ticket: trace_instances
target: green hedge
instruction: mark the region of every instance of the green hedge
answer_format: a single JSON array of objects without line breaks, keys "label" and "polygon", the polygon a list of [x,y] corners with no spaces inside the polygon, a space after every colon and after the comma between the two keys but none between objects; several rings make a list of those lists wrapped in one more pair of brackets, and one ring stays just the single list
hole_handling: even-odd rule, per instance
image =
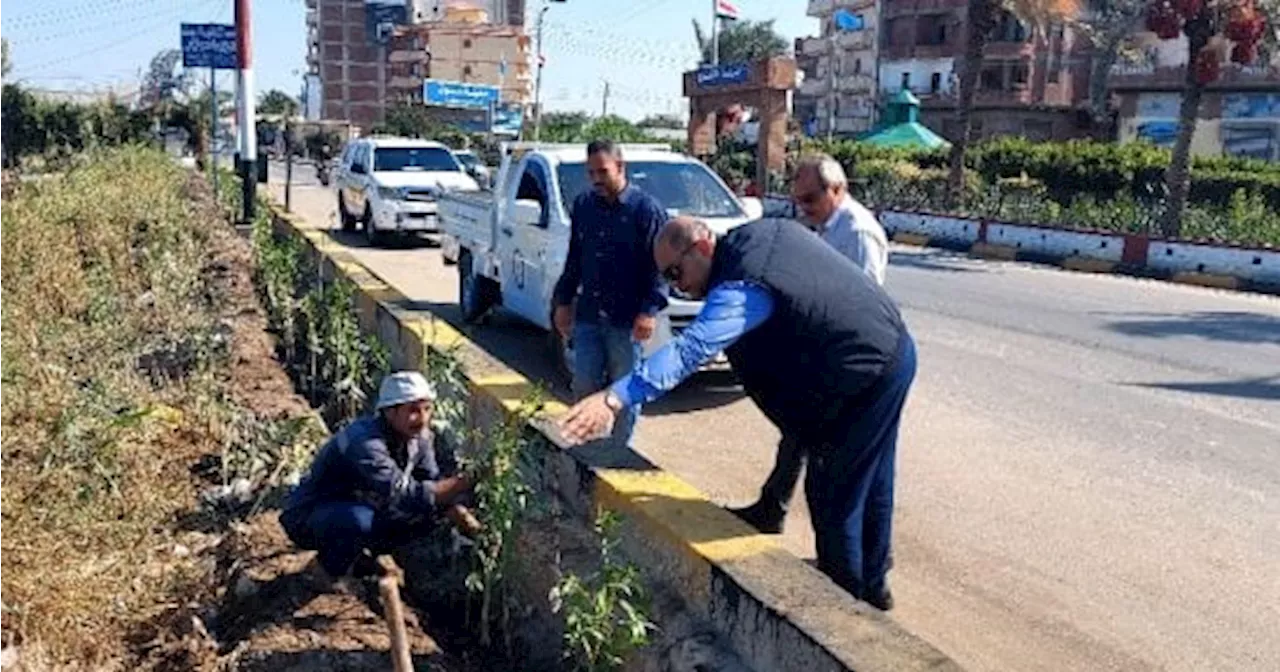
[{"label": "green hedge", "polygon": [[[1039,143],[1020,138],[1003,138],[975,145],[967,155],[966,165],[991,184],[1001,178],[1027,176],[1043,184],[1051,198],[1065,204],[1082,195],[1106,200],[1128,195],[1139,199],[1160,197],[1165,193],[1164,172],[1171,159],[1170,151],[1143,143],[1114,144],[1089,141],[1048,142]],[[1207,157],[1194,159],[1190,203],[1228,207],[1237,191],[1242,190],[1248,196],[1258,196],[1272,209],[1280,211],[1280,165],[1260,160],[1235,157]],[[819,142],[807,144],[808,149],[830,153],[855,176],[862,174],[858,164],[868,162],[909,162],[925,169],[945,168],[948,160],[946,151],[920,151],[878,148],[846,141],[829,143]]]}]

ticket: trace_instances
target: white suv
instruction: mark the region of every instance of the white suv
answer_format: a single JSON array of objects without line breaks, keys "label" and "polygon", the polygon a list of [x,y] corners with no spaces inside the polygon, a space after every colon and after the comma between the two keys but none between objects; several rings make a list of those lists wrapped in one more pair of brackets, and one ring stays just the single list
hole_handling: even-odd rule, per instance
[{"label": "white suv", "polygon": [[354,231],[357,224],[361,224],[370,244],[377,245],[387,233],[427,234],[439,232],[436,198],[445,190],[479,191],[479,185],[465,171],[448,147],[439,143],[415,139],[374,137],[357,139],[347,145],[340,160],[336,176],[339,215],[344,231]]}]

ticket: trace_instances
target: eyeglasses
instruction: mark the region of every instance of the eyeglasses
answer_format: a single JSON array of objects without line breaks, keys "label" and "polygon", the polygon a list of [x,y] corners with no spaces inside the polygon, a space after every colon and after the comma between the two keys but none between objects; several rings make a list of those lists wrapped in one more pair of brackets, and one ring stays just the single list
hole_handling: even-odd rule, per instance
[{"label": "eyeglasses", "polygon": [[662,277],[670,283],[678,283],[682,276],[682,264],[684,260],[695,247],[696,241],[687,245],[673,263],[661,271]]}]

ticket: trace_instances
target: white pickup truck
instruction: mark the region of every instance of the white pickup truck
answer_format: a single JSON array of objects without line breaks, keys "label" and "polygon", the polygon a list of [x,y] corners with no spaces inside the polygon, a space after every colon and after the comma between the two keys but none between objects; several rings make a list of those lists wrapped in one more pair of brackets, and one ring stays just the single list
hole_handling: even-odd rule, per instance
[{"label": "white pickup truck", "polygon": [[[438,197],[445,261],[456,262],[459,274],[459,304],[465,321],[477,321],[495,304],[548,331],[551,352],[562,375],[571,371],[572,343],[562,343],[551,322],[553,292],[565,263],[570,237],[570,207],[577,196],[592,187],[586,173],[586,144],[509,143],[503,146],[501,163],[491,194],[449,192]],[[621,145],[629,182],[655,197],[672,214],[695,215],[719,233],[761,216],[762,204],[756,199],[739,199],[714,172],[698,160],[670,150],[666,145]],[[672,297],[660,318],[654,335],[645,345],[646,354],[656,350],[691,322],[701,308],[701,302]]]}]

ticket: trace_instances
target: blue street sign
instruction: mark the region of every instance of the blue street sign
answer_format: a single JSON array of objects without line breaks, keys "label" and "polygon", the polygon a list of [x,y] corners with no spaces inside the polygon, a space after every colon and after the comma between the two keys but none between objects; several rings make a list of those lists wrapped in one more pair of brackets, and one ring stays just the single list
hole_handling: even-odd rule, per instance
[{"label": "blue street sign", "polygon": [[491,101],[499,101],[499,90],[497,86],[480,84],[474,84],[442,80],[426,79],[423,84],[423,99],[426,104],[449,107],[472,108],[487,108]]},{"label": "blue street sign", "polygon": [[865,29],[865,22],[862,14],[854,14],[847,9],[841,8],[836,11],[834,15],[834,21],[837,29],[846,32],[853,32],[860,31]]},{"label": "blue street sign", "polygon": [[749,65],[745,63],[733,63],[699,68],[696,72],[696,83],[700,86],[718,86],[730,84],[745,83],[749,77]]},{"label": "blue street sign", "polygon": [[236,44],[236,31],[234,25],[214,24],[192,24],[182,23],[181,28],[181,43],[184,68],[193,68],[238,69],[239,65]]}]

